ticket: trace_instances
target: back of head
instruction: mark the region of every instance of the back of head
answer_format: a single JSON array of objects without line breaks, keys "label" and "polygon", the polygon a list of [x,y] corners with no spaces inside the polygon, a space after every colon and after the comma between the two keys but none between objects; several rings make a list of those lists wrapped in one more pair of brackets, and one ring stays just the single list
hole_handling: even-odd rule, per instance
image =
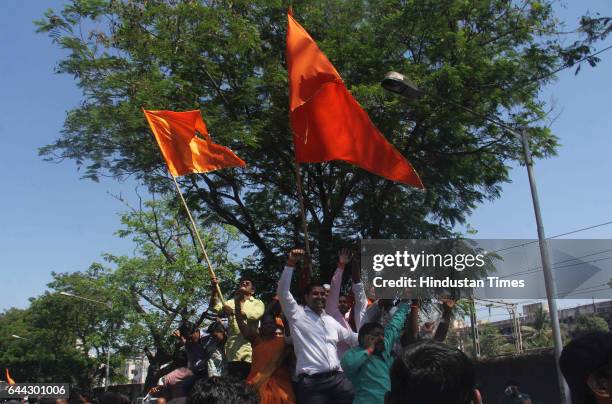
[{"label": "back of head", "polygon": [[587,383],[589,376],[594,376],[598,378],[612,378],[612,332],[604,332],[600,331],[584,335],[571,341],[563,350],[559,362],[562,373],[570,388],[572,401],[575,404],[595,404],[596,400],[595,396]]},{"label": "back of head", "polygon": [[189,404],[215,404],[219,403],[230,404],[258,404],[259,400],[257,392],[251,387],[247,385],[242,381],[228,376],[222,377],[211,377],[198,380],[192,388],[188,401]]},{"label": "back of head", "polygon": [[421,341],[406,347],[392,365],[390,373],[391,389],[389,393],[389,403],[394,404],[469,404],[474,397],[475,379],[474,366],[468,357],[462,352],[445,344],[433,341]]},{"label": "back of head", "polygon": [[130,404],[130,402],[129,398],[119,393],[110,391],[106,391],[103,395],[99,397],[98,402],[100,404]]}]

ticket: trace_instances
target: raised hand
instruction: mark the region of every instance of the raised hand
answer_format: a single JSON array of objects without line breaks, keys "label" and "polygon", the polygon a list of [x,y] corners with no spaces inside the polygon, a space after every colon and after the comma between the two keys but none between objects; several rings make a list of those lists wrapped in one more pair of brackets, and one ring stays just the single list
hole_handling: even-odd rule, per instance
[{"label": "raised hand", "polygon": [[292,249],[289,254],[287,261],[287,266],[292,267],[304,257],[305,251],[302,249]]},{"label": "raised hand", "polygon": [[455,305],[456,301],[451,298],[443,297],[439,299],[440,303],[442,303],[444,309],[452,310]]},{"label": "raised hand", "polygon": [[353,254],[351,250],[347,248],[342,248],[338,253],[339,263],[346,265],[346,264],[350,262],[351,259]]}]

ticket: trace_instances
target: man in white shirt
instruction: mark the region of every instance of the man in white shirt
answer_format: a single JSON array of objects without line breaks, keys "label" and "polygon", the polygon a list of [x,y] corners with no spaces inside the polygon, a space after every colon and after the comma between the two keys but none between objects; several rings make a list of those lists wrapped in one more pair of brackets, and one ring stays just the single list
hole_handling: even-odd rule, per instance
[{"label": "man in white shirt", "polygon": [[357,333],[343,327],[324,311],[326,299],[324,288],[320,285],[310,284],[305,291],[306,306],[300,306],[289,291],[293,273],[296,263],[304,256],[304,250],[296,249],[291,251],[285,267],[279,280],[277,294],[284,314],[288,320],[293,340],[294,351],[297,359],[296,368],[298,379],[296,390],[297,401],[303,404],[351,404],[353,399],[353,390],[352,385],[341,370],[340,363],[337,353],[337,344],[341,341],[346,343],[350,346],[357,346]]}]

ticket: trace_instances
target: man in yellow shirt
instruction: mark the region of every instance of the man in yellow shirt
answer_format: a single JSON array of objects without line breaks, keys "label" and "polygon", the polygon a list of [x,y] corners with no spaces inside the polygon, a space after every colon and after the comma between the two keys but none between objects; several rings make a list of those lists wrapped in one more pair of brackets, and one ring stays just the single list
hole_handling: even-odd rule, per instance
[{"label": "man in yellow shirt", "polygon": [[[228,338],[225,346],[225,350],[228,363],[227,366],[228,374],[236,377],[241,380],[245,380],[250,372],[252,353],[252,348],[250,344],[241,334],[234,315],[235,310],[233,298],[222,304],[217,293],[217,288],[218,280],[214,277],[211,281],[212,287],[210,307],[213,312],[220,313],[224,311],[229,317],[228,325],[229,324]],[[260,300],[253,297],[255,290],[251,280],[244,278],[239,281],[238,289],[234,294],[239,296],[242,303],[242,312],[246,318],[248,326],[257,329],[259,320],[265,312],[265,304]]]}]

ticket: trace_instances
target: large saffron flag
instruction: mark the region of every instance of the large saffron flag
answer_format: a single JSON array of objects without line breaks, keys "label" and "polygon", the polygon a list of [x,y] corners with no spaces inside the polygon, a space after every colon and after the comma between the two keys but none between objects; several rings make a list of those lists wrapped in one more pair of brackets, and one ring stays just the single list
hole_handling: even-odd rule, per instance
[{"label": "large saffron flag", "polygon": [[423,184],[412,166],[393,145],[389,143],[373,124],[366,113],[348,91],[337,71],[307,32],[289,13],[287,32],[287,59],[290,87],[290,118],[293,131],[296,158],[298,162],[321,162],[333,160],[345,161],[388,179],[422,188]]},{"label": "large saffron flag", "polygon": [[179,112],[161,110],[157,111],[142,109],[157,141],[171,174],[175,177],[191,173],[203,173],[223,168],[239,166],[243,167],[247,165],[229,149],[213,142],[210,137],[199,110]]}]

